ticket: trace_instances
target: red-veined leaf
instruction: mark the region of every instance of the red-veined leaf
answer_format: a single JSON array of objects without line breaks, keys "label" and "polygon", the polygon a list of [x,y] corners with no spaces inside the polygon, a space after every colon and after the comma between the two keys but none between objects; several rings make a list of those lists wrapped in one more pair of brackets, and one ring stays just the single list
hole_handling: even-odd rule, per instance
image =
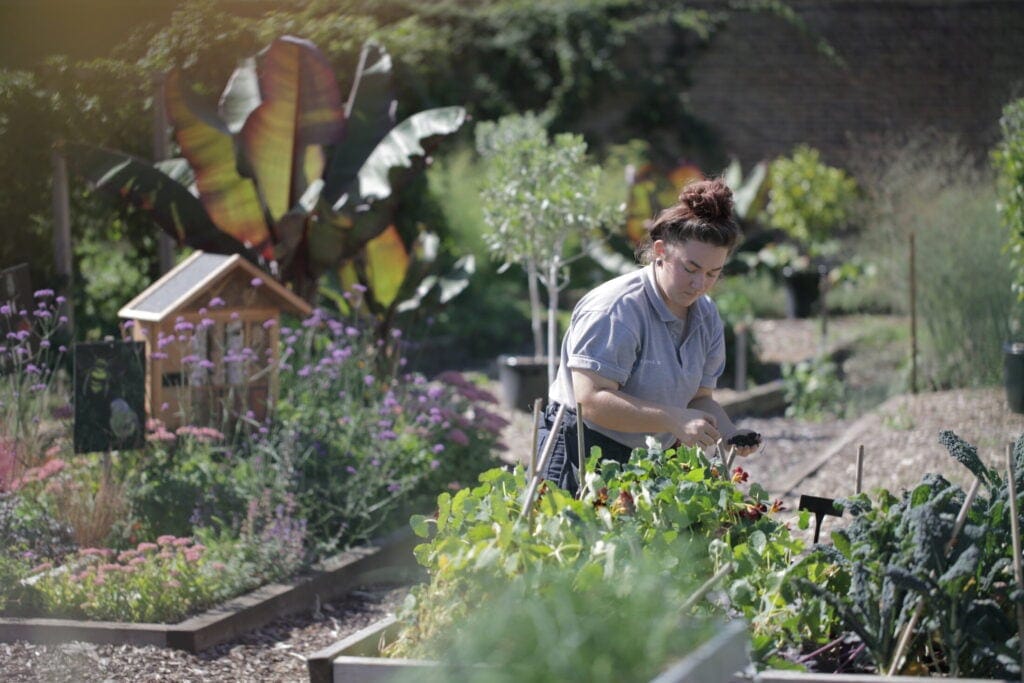
[{"label": "red-veined leaf", "polygon": [[165,83],[165,96],[169,119],[173,123],[176,139],[193,170],[200,198],[210,218],[224,232],[258,250],[265,249],[271,236],[259,199],[252,181],[239,175],[236,164],[234,142],[225,125],[213,110],[194,96],[184,83],[179,71],[173,69]]},{"label": "red-veined leaf", "polygon": [[319,169],[309,167],[306,149],[311,145],[327,145],[336,141],[340,135],[344,118],[340,95],[334,75],[325,56],[309,41],[288,36],[276,40],[261,54],[258,65],[259,85],[263,101],[249,116],[240,134],[242,149],[249,169],[256,181],[262,198],[273,220],[277,220],[295,205],[306,189],[308,182],[322,173],[322,160]]}]

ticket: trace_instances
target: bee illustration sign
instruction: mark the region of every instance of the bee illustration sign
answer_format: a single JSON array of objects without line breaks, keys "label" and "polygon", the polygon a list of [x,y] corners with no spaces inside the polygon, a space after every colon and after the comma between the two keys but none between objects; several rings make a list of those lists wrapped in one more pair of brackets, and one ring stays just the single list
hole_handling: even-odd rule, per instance
[{"label": "bee illustration sign", "polygon": [[144,445],[145,346],[142,342],[107,341],[94,343],[76,343],[73,351],[74,377],[74,448],[76,453],[140,448]]}]

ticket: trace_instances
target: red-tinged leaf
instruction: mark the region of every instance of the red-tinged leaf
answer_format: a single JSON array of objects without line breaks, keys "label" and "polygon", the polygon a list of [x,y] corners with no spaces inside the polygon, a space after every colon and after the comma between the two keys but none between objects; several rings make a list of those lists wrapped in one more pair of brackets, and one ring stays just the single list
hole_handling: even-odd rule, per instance
[{"label": "red-tinged leaf", "polygon": [[307,148],[312,145],[328,145],[336,141],[341,133],[344,116],[337,84],[326,57],[311,42],[292,37],[276,39],[260,56],[258,68],[260,90],[263,101],[249,116],[240,134],[242,149],[249,169],[257,183],[262,198],[273,220],[277,220],[295,205],[312,179],[306,176]]},{"label": "red-tinged leaf", "polygon": [[233,140],[225,125],[213,110],[194,96],[184,83],[180,73],[175,69],[169,74],[165,84],[165,96],[169,119],[173,123],[176,139],[195,174],[195,183],[208,215],[222,231],[258,250],[265,249],[271,237],[253,181],[238,174]]},{"label": "red-tinged leaf", "polygon": [[365,249],[365,262],[366,284],[378,304],[385,308],[391,305],[397,296],[409,270],[410,258],[400,235],[394,225],[390,225],[378,236],[367,243]]},{"label": "red-tinged leaf", "polygon": [[386,134],[394,127],[396,103],[392,85],[392,60],[384,48],[373,41],[368,41],[363,46],[346,107],[346,115],[343,139],[331,148],[329,167],[325,177],[324,196],[332,205],[353,182],[366,160]]},{"label": "red-tinged leaf", "polygon": [[188,189],[148,163],[129,155],[100,148],[77,144],[67,144],[64,148],[68,158],[70,168],[89,182],[93,188],[148,213],[158,226],[182,244],[206,251],[225,254],[239,253],[255,261],[255,254],[234,238],[218,229],[206,213],[202,204]]}]

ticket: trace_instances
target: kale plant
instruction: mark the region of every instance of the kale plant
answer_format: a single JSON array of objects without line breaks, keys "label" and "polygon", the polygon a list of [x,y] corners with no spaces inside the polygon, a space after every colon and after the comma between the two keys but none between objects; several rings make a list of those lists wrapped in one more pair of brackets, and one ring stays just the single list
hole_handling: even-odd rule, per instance
[{"label": "kale plant", "polygon": [[[878,671],[887,671],[896,655],[898,638],[921,604],[922,613],[914,628],[905,660],[904,670],[943,672],[951,676],[1016,677],[1020,674],[1014,613],[1017,600],[1024,598],[1014,588],[1009,510],[1009,488],[998,472],[984,465],[975,448],[947,430],[940,435],[940,442],[986,486],[971,503],[963,530],[954,538],[955,520],[966,499],[966,493],[937,474],[927,474],[918,486],[897,498],[883,490],[875,503],[863,494],[840,502],[854,517],[849,526],[833,533],[834,548],[817,547],[814,556],[831,562],[849,580],[849,592],[831,592],[803,579],[800,588],[832,605],[843,619],[843,625],[860,639],[867,657]],[[1017,482],[1021,482],[1024,465],[1024,436],[1014,446]]]}]

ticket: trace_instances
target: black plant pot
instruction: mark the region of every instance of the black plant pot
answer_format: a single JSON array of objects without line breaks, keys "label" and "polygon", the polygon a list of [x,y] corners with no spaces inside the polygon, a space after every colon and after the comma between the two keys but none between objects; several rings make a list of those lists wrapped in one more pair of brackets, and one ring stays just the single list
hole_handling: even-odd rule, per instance
[{"label": "black plant pot", "polygon": [[501,400],[505,407],[531,412],[534,400],[540,398],[547,400],[549,385],[547,375],[547,358],[531,356],[499,356],[498,361],[498,373],[501,386]]},{"label": "black plant pot", "polygon": [[820,298],[820,284],[822,275],[817,269],[796,271],[787,267],[783,272],[782,276],[786,298],[786,318],[806,318],[812,315]]},{"label": "black plant pot", "polygon": [[1003,344],[1004,360],[1004,381],[1009,409],[1016,413],[1024,413],[1024,342],[1007,342]]}]

